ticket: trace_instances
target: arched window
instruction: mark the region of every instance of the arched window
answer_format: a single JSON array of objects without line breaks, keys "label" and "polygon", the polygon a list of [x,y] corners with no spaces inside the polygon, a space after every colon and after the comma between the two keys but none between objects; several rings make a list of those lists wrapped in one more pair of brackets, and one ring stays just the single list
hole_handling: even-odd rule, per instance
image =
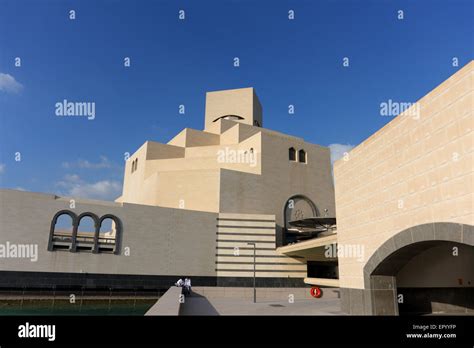
[{"label": "arched window", "polygon": [[78,223],[76,237],[76,251],[92,251],[94,247],[94,238],[96,231],[96,229],[98,218],[90,213],[83,213],[78,218]]},{"label": "arched window", "polygon": [[96,237],[96,241],[95,252],[106,252],[110,253],[119,254],[120,252],[120,245],[122,230],[122,224],[120,219],[114,215],[110,214],[106,214],[100,218],[99,223],[99,227],[97,231]]},{"label": "arched window", "polygon": [[299,153],[298,156],[299,162],[304,163],[308,162],[307,161],[306,157],[306,153],[305,150],[301,149],[300,151],[299,149]]},{"label": "arched window", "polygon": [[132,161],[131,172],[132,173],[136,171],[137,170],[138,158],[136,158],[136,159]]},{"label": "arched window", "polygon": [[83,251],[91,251],[94,253],[110,253],[119,254],[122,229],[122,225],[121,221],[117,216],[110,214],[103,215],[100,219],[97,215],[91,212],[85,212],[77,216],[74,212],[67,210],[61,210],[55,214],[51,222],[50,235],[48,246],[48,251],[63,250],[68,250],[72,252]]},{"label": "arched window", "polygon": [[73,227],[73,222],[74,224],[73,217],[72,217],[68,214],[64,213],[58,217],[56,222],[54,232],[57,233],[68,235],[72,235]]},{"label": "arched window", "polygon": [[303,235],[297,230],[290,226],[290,222],[307,218],[316,217],[320,216],[318,208],[312,200],[305,196],[300,194],[298,194],[289,198],[284,205],[283,218],[284,219],[282,245],[295,242]]},{"label": "arched window", "polygon": [[71,249],[73,232],[77,217],[72,211],[64,210],[56,213],[51,222],[50,235],[48,246],[48,251],[59,250],[67,250]]},{"label": "arched window", "polygon": [[101,218],[100,221],[99,231],[95,248],[95,252],[104,253],[114,253],[116,249],[116,245],[118,230],[118,223],[116,222],[117,218],[110,215],[106,215]]},{"label": "arched window", "polygon": [[215,122],[216,122],[221,119],[230,120],[235,121],[244,120],[244,117],[237,115],[224,115],[222,116],[218,117],[212,121]]},{"label": "arched window", "polygon": [[292,161],[296,161],[296,151],[292,146],[289,150],[289,160]]}]

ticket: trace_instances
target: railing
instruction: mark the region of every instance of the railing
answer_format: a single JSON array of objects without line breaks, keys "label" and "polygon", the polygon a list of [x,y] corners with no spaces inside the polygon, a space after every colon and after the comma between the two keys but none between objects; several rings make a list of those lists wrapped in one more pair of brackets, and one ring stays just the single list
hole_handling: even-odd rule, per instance
[{"label": "railing", "polygon": [[[105,214],[100,217],[92,212],[84,212],[78,215],[74,212],[70,210],[60,210],[52,218],[49,236],[48,247],[48,251],[61,250],[68,250],[72,252],[83,251],[91,251],[92,253],[109,252],[116,254],[120,254],[121,239],[123,230],[121,219],[112,214]],[[56,225],[60,216],[68,215],[72,221],[72,230],[56,230]],[[95,231],[81,232],[78,231],[81,219],[87,217],[91,218],[94,222]],[[103,222],[108,219],[112,220],[113,234],[109,231],[105,233],[113,235],[110,237],[100,233]]]},{"label": "railing", "polygon": [[[59,231],[54,231],[52,239],[53,246],[53,250],[71,250],[73,242],[73,233],[68,231],[69,232]],[[93,232],[86,233],[82,232],[77,234],[76,239],[76,243],[81,250],[85,250],[84,245],[88,245],[90,251],[93,251],[95,243],[95,238]],[[116,237],[108,237],[100,236],[97,240],[98,244],[98,249],[105,251],[113,252],[115,248],[116,242]]]}]

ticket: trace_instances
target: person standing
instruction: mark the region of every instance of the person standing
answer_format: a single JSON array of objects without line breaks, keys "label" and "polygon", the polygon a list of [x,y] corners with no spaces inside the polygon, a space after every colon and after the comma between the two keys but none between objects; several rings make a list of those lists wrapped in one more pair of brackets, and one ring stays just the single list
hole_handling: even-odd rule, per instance
[{"label": "person standing", "polygon": [[187,277],[186,276],[184,283],[185,291],[187,295],[190,295],[191,293],[191,279]]}]

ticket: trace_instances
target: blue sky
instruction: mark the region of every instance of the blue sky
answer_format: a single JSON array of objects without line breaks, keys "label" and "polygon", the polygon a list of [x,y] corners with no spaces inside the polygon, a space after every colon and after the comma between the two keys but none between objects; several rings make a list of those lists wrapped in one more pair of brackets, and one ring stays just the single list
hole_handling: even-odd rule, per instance
[{"label": "blue sky", "polygon": [[[205,91],[254,86],[264,107],[264,127],[302,137],[307,141],[327,146],[333,144],[356,145],[392,119],[380,116],[380,103],[390,99],[402,102],[414,102],[447,78],[473,58],[473,2],[469,0],[436,1],[358,1],[354,0],[324,1],[51,1],[0,0],[0,187],[4,187],[112,200],[120,194],[125,152],[133,153],[145,140],[167,142],[184,127],[203,129]],[[96,103],[96,115],[94,121],[83,117],[59,117],[55,115],[55,104],[63,99]],[[131,57],[131,67],[123,67],[123,57]],[[233,67],[233,57],[240,57],[240,68]],[[178,12],[185,9],[186,20],[178,20]],[[69,10],[76,10],[76,20],[69,20]],[[186,106],[185,116],[178,113],[180,103]],[[295,10],[295,20],[288,20],[289,9]],[[288,115],[289,104],[295,105],[295,115]],[[404,20],[397,19],[397,10],[404,10]],[[460,67],[452,67],[453,56],[458,58]],[[15,67],[15,57],[21,57],[21,67]],[[343,57],[349,57],[349,67],[343,67]],[[21,161],[15,161],[16,152],[21,153]],[[335,151],[343,147],[333,145]]]}]

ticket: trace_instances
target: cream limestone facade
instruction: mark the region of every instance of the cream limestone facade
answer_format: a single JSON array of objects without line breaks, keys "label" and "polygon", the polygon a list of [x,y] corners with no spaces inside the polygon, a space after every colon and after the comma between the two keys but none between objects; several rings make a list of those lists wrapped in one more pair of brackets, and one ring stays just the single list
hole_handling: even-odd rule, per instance
[{"label": "cream limestone facade", "polygon": [[[0,190],[0,235],[2,243],[31,243],[39,246],[38,260],[34,263],[27,259],[8,259],[0,266],[0,287],[39,287],[66,286],[141,288],[167,287],[176,277],[193,276],[193,285],[252,286],[255,251],[257,286],[302,286],[304,282],[315,285],[340,287],[342,311],[354,314],[394,314],[413,310],[413,304],[422,305],[421,311],[473,311],[472,288],[474,284],[473,161],[474,61],[463,68],[354,149],[334,166],[334,188],[328,148],[308,143],[302,139],[263,128],[263,110],[253,87],[207,93],[204,130],[185,129],[165,144],[147,140],[126,162],[122,196],[114,202],[77,200],[74,208],[69,207],[72,198],[10,190]],[[285,233],[290,221],[319,221],[336,216],[337,206],[337,228],[301,242],[285,245]],[[337,256],[339,279],[309,276],[309,268],[333,265]],[[65,214],[71,219],[70,234],[57,230],[57,219]],[[95,223],[95,231],[78,232],[82,217],[91,217]],[[101,233],[101,223],[112,217],[116,232],[114,236]],[[327,247],[334,244],[345,253],[326,255]]]},{"label": "cream limestone facade", "polygon": [[[334,166],[338,237],[338,245],[364,245],[365,252],[362,260],[349,257],[339,257],[339,276],[345,310],[354,313],[371,313],[384,314],[397,313],[398,309],[381,303],[393,303],[397,286],[410,287],[470,287],[474,286],[473,188],[474,178],[474,138],[473,134],[474,118],[474,62],[472,61],[417,102],[420,111],[417,116],[410,115],[410,109],[401,114],[354,149],[344,158],[337,161]],[[438,254],[427,250],[425,254],[416,253],[420,259],[411,264],[424,264],[425,270],[418,268],[417,274],[395,267],[394,255],[400,250],[409,250],[410,245],[438,245]],[[453,243],[464,252],[459,258],[453,258],[451,245],[443,249],[442,239]],[[440,272],[434,274],[429,270],[431,265]],[[390,259],[393,267],[383,262]]]},{"label": "cream limestone facade", "polygon": [[[286,202],[294,195],[304,195],[314,202],[320,212],[326,209],[329,216],[334,216],[334,192],[331,173],[329,148],[308,143],[300,138],[290,136],[263,128],[262,108],[253,88],[240,89],[212,92],[207,93],[206,99],[205,130],[185,129],[165,144],[148,141],[130,157],[125,168],[123,195],[116,201],[138,204],[221,213],[258,214],[272,214],[276,216],[277,228],[281,228],[284,223],[283,213]],[[289,151],[291,147],[297,151],[304,150],[306,154],[305,163],[289,160]]]},{"label": "cream limestone facade", "polygon": [[[169,287],[178,277],[193,276],[193,285],[251,286],[253,281],[254,251],[257,286],[303,286],[306,275],[306,262],[302,257],[282,255],[276,252],[276,247],[284,242],[284,226],[296,214],[300,217],[311,217],[323,211],[334,217],[334,193],[328,148],[308,143],[303,139],[264,129],[262,107],[252,87],[207,93],[204,130],[185,129],[165,144],[146,141],[126,162],[122,195],[114,203],[11,190],[0,190],[0,236],[2,240],[17,243],[29,242],[39,246],[38,260],[34,263],[21,259],[10,259],[0,269],[0,286],[40,287],[67,286],[142,288]],[[81,220],[90,217],[95,224],[94,231],[81,231]],[[101,226],[106,218],[112,219],[113,233],[104,233]],[[65,218],[71,225],[58,227],[58,221]],[[287,209],[290,199],[295,208]],[[71,209],[71,198],[75,203]]]}]

